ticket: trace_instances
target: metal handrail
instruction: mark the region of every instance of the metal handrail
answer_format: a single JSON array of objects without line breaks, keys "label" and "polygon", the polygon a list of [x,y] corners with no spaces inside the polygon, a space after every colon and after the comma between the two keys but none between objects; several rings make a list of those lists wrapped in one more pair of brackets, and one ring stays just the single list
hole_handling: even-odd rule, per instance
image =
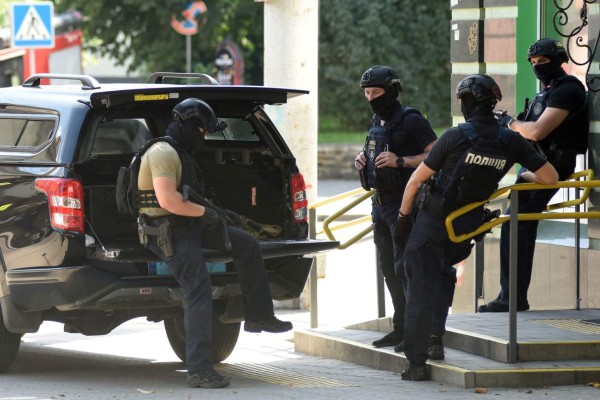
[{"label": "metal handrail", "polygon": [[[357,188],[328,198],[312,204],[307,207],[310,209],[315,209],[320,207],[326,205],[333,203],[346,198],[355,196],[365,192],[365,190],[361,188]],[[372,191],[368,193],[374,193],[373,189]]]},{"label": "metal handrail", "polygon": [[[325,219],[323,223],[323,231],[330,240],[336,240],[332,232],[333,230],[340,229],[355,225],[359,223],[368,221],[370,216],[361,217],[354,220],[343,223],[330,228],[330,224],[342,216],[348,211],[372,196],[375,194],[375,190],[373,189],[365,193],[363,189],[359,188],[352,191],[341,194],[330,199],[330,202],[321,202],[326,204],[352,196],[354,196],[362,192],[363,194],[342,208]],[[337,249],[344,249],[353,244],[372,231],[372,225],[369,226],[345,242],[338,245]]]},{"label": "metal handrail", "polygon": [[[446,217],[445,224],[448,234],[450,240],[458,243],[472,238],[488,230],[509,220],[510,216],[504,214],[482,225],[476,230],[472,232],[459,235],[455,234],[453,223],[457,218],[476,208],[504,195],[511,191],[568,188],[585,188],[580,198],[553,204],[547,206],[546,210],[554,210],[583,204],[588,198],[592,188],[600,187],[600,181],[594,179],[594,174],[593,170],[590,169],[570,175],[567,179],[570,181],[563,181],[553,185],[545,185],[534,183],[524,183],[507,186],[497,190],[486,200],[479,202],[468,204],[452,212]],[[600,218],[600,212],[566,212],[562,213],[545,212],[541,213],[534,213],[518,214],[518,221],[524,221],[552,219],[570,219],[593,218]],[[586,177],[586,181],[578,181],[575,179]]]},{"label": "metal handrail", "polygon": [[[344,199],[362,194],[358,199],[351,202],[352,206],[346,207],[335,213],[324,221],[324,226],[323,230],[330,240],[336,240],[333,235],[332,231],[355,225],[367,221],[371,216],[366,216],[358,218],[343,224],[339,224],[334,227],[329,228],[329,224],[356,205],[370,197],[375,193],[375,189],[366,193],[361,187],[353,190],[342,193],[312,204],[308,206],[309,216],[310,235],[311,239],[316,239],[317,234],[316,227],[316,212],[317,208],[337,202]],[[314,261],[310,271],[309,280],[311,309],[310,310],[310,328],[318,328],[318,305],[317,286],[318,276],[316,263],[315,265]],[[369,228],[365,229],[354,238],[347,242],[338,246],[337,249],[343,249],[354,243],[368,233],[372,228],[371,224]],[[384,304],[379,304],[379,314],[385,313]],[[382,286],[378,281],[378,289]]]},{"label": "metal handrail", "polygon": [[488,200],[467,205],[453,212],[447,217],[445,222],[449,237],[455,242],[464,241],[472,237],[506,221],[510,221],[509,258],[509,324],[508,363],[516,363],[518,359],[517,334],[517,296],[516,292],[517,282],[518,227],[518,221],[526,221],[546,219],[573,219],[578,220],[582,218],[600,218],[600,212],[530,213],[518,214],[519,196],[511,196],[509,205],[511,210],[509,216],[503,215],[485,224],[475,231],[468,234],[456,236],[454,232],[452,223],[458,217],[509,191],[569,188],[585,188],[583,196],[576,199],[547,206],[547,210],[562,208],[574,205],[578,206],[586,201],[592,188],[600,186],[600,180],[593,180],[594,174],[592,170],[586,170],[571,175],[567,178],[571,180],[586,177],[587,181],[563,181],[553,185],[544,185],[531,183],[517,184],[503,188],[493,193]]}]

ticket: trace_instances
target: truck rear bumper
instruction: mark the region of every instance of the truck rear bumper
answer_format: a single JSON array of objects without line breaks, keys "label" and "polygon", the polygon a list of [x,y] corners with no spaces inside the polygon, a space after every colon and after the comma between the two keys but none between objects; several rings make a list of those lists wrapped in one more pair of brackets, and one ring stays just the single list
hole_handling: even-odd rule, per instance
[{"label": "truck rear bumper", "polygon": [[[181,306],[182,298],[178,284],[172,276],[122,276],[90,266],[80,266],[49,268],[31,268],[6,271],[6,282],[12,303],[19,311],[36,311],[54,308],[62,311],[71,310],[105,310],[151,308]],[[312,264],[312,258],[303,258],[284,257],[280,259],[267,259],[267,273],[273,299],[277,300],[296,299],[302,292]],[[231,272],[211,274],[213,290],[213,300],[241,295],[237,274]]]}]

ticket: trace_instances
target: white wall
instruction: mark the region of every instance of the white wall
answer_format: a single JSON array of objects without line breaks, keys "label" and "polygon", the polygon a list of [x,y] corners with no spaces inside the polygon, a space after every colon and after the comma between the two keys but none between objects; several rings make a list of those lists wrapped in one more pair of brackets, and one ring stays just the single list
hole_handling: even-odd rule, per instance
[{"label": "white wall", "polygon": [[267,111],[281,132],[297,159],[298,165],[305,178],[309,203],[315,202],[317,194],[317,140],[318,118],[318,0],[264,0],[264,86],[282,87],[309,90],[310,94],[291,99],[286,105],[275,107],[268,107]]}]

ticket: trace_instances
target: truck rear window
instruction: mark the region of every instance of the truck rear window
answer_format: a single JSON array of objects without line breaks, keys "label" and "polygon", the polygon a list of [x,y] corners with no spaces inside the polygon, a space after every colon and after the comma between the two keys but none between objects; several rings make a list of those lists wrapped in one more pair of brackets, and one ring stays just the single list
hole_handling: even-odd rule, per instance
[{"label": "truck rear window", "polygon": [[29,148],[41,146],[50,140],[55,129],[56,121],[53,117],[45,118],[41,118],[29,116],[12,116],[8,117],[3,117],[0,121],[0,146],[19,147]]},{"label": "truck rear window", "polygon": [[132,154],[138,151],[144,143],[152,137],[144,119],[131,119],[121,119],[103,120],[100,124],[97,130],[92,150],[92,154]]},{"label": "truck rear window", "polygon": [[239,118],[218,118],[227,123],[228,127],[224,131],[206,135],[205,140],[210,141],[233,141],[256,142],[260,141],[259,137],[256,133],[253,126],[248,120]]},{"label": "truck rear window", "polygon": [[[121,154],[132,154],[138,151],[144,143],[152,137],[146,120],[142,118],[120,118],[116,119],[104,119],[98,126],[92,148],[92,155]],[[228,126],[223,132],[219,132],[212,134],[208,134],[205,139],[206,141],[223,142],[245,142],[254,145],[260,142],[260,138],[257,134],[253,126],[248,119],[232,117],[233,118],[219,118],[223,121],[227,122]]]}]

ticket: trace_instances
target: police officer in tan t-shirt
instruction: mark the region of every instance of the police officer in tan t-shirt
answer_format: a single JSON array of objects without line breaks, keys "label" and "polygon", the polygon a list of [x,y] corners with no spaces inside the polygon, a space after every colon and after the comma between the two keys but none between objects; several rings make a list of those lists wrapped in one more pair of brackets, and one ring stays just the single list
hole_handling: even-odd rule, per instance
[{"label": "police officer in tan t-shirt", "polygon": [[[197,147],[202,145],[205,134],[225,129],[226,123],[218,121],[211,107],[201,99],[189,98],[176,105],[173,110],[173,122],[168,126],[166,134],[172,141],[154,143],[142,157],[138,179],[138,190],[154,190],[157,206],[140,208],[140,213],[151,226],[159,227],[168,219],[172,256],[166,256],[158,244],[156,236],[149,236],[148,248],[167,263],[169,269],[182,288],[184,303],[184,316],[186,339],[186,361],[189,386],[203,388],[221,388],[229,385],[229,378],[221,376],[214,370],[211,346],[212,332],[212,295],[211,284],[202,249],[214,249],[223,251],[225,245],[220,235],[211,234],[208,228],[219,225],[219,218],[216,212],[183,197],[181,187],[186,184],[198,193],[203,193],[201,174],[191,154]],[[226,226],[231,246],[231,253],[244,298],[245,330],[249,332],[284,332],[293,329],[292,323],[276,319],[262,254],[256,238],[247,232],[231,226]]]}]

